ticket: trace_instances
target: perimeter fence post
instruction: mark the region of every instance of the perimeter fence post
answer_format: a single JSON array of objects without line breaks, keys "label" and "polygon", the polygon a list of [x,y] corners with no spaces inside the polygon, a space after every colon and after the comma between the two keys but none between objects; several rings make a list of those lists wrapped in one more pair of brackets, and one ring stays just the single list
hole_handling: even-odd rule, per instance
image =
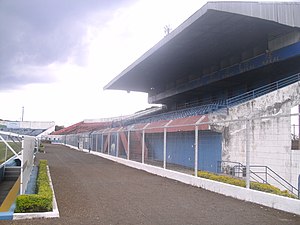
[{"label": "perimeter fence post", "polygon": [[22,138],[21,147],[21,156],[20,161],[21,159],[21,165],[20,180],[20,194],[23,194],[24,193],[23,186],[23,175],[24,169],[23,171],[24,163],[23,165],[24,161],[23,159],[24,157],[24,138]]},{"label": "perimeter fence post", "polygon": [[108,155],[110,155],[110,138],[111,140],[110,136],[111,134],[109,131],[107,135],[107,139],[108,147],[107,145],[108,149]]},{"label": "perimeter fence post", "polygon": [[148,128],[146,127],[150,125],[150,123],[148,123],[143,127],[142,134],[142,164],[144,164],[145,160],[145,129]]},{"label": "perimeter fence post", "polygon": [[145,158],[145,129],[143,129],[142,132],[142,164],[144,164]]},{"label": "perimeter fence post", "polygon": [[167,142],[166,144],[167,136],[167,129],[168,128],[164,127],[164,146],[163,144],[164,147],[163,152],[164,160],[163,164],[163,168],[166,169],[166,156],[167,152],[166,154],[167,146]]},{"label": "perimeter fence post", "polygon": [[249,131],[250,125],[250,121],[248,118],[246,121],[246,188],[249,189],[250,189],[250,144],[249,135],[250,129]]},{"label": "perimeter fence post", "polygon": [[104,131],[102,131],[102,132],[101,136],[102,134],[101,140],[102,138],[101,143],[101,151],[99,152],[104,153]]},{"label": "perimeter fence post", "polygon": [[98,152],[98,134],[94,134],[95,140],[95,151]]},{"label": "perimeter fence post", "polygon": [[127,149],[127,160],[130,160],[130,129],[128,129],[128,136]]},{"label": "perimeter fence post", "polygon": [[119,155],[119,129],[117,132],[117,136],[116,139],[117,137],[116,144],[116,157],[120,156]]},{"label": "perimeter fence post", "polygon": [[195,146],[194,144],[195,148],[195,165],[194,170],[196,178],[198,175],[198,127],[196,124],[195,129]]}]

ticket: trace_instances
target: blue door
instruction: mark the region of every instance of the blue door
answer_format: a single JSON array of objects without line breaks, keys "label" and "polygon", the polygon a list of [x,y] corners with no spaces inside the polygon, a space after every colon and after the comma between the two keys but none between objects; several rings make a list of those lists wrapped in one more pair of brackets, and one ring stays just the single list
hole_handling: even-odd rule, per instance
[{"label": "blue door", "polygon": [[199,133],[198,148],[198,169],[201,170],[217,173],[218,161],[221,161],[222,145],[222,134],[216,132],[208,131],[200,131]]}]

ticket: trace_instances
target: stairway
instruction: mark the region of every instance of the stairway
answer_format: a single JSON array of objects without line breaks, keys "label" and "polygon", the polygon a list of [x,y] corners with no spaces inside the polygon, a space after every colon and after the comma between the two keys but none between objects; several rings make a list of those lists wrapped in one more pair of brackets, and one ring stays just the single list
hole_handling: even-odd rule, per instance
[{"label": "stairway", "polygon": [[13,166],[9,167],[6,167],[4,173],[4,180],[7,181],[16,181],[20,175],[20,169],[22,169],[18,166]]},{"label": "stairway", "polygon": [[1,183],[0,181],[0,207],[7,195],[13,186],[20,175],[20,169],[22,169],[18,166],[13,166],[11,167],[6,167],[4,173],[4,177],[2,181]]}]

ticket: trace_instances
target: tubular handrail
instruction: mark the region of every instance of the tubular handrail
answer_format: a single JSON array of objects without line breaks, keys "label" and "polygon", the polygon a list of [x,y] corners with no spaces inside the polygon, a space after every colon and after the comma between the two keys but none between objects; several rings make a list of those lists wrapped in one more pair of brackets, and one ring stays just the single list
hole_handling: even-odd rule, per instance
[{"label": "tubular handrail", "polygon": [[[258,165],[254,166],[250,166],[254,168],[256,167],[259,168],[265,168],[266,170],[266,174],[273,178],[276,181],[292,193],[294,193],[295,195],[294,190],[295,190],[298,196],[298,189],[295,187],[282,177],[269,167],[267,166],[261,166]],[[273,174],[273,175],[271,174],[272,172]]]},{"label": "tubular handrail", "polygon": [[263,95],[272,91],[278,90],[278,89],[286,86],[296,82],[300,81],[300,73],[298,73],[293,75],[282,79],[277,81],[258,88],[242,94],[229,98],[226,100],[227,106],[232,106],[237,104],[241,102],[247,101],[252,99]]},{"label": "tubular handrail", "polygon": [[[268,177],[270,177],[286,189],[295,195],[299,197],[298,194],[298,189],[291,184],[268,166],[254,165],[250,165],[250,177],[256,181],[258,182],[259,181],[252,176],[253,175],[262,180],[262,183],[270,184],[268,182]],[[237,168],[238,168],[242,171],[244,170],[242,169],[247,167],[241,163],[237,162],[229,161],[218,161],[221,168],[222,163],[227,163],[236,164],[236,165],[232,167]],[[255,168],[262,168],[265,170],[261,171],[254,171]],[[265,174],[265,178],[262,177],[258,174]]]},{"label": "tubular handrail", "polygon": [[196,114],[206,114],[223,108],[227,108],[238,104],[247,101],[251,100],[255,98],[276,90],[296,82],[300,81],[300,72],[291,76],[282,79],[277,81],[255,89],[233,97],[226,99],[220,99],[213,101],[209,100],[197,101],[192,101],[186,104],[190,107],[183,107],[179,109],[172,111],[162,113],[155,115],[142,116],[138,118],[133,117],[129,118],[124,121],[127,125],[134,123],[153,121],[168,119],[179,118],[183,116],[181,115],[190,116]]}]

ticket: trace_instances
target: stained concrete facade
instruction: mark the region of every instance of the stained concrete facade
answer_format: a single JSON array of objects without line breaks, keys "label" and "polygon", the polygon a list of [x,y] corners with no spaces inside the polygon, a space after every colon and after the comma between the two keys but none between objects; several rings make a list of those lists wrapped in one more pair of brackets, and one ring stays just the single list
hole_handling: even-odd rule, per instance
[{"label": "stained concrete facade", "polygon": [[[247,137],[246,126],[246,119],[250,119],[248,136],[250,152],[250,164],[255,165],[268,166],[295,187],[298,188],[298,177],[300,174],[300,150],[292,150],[291,145],[291,116],[289,116],[291,112],[291,108],[300,104],[300,83],[298,82],[250,101],[228,109],[227,115],[210,115],[210,119],[215,124],[211,127],[217,131],[222,132],[223,136],[222,150],[222,160],[226,161],[239,162],[246,165],[246,141]],[[281,188],[284,188],[272,179],[268,179],[269,182]],[[220,121],[230,121],[221,124]],[[298,119],[298,116],[294,116],[293,119]]]}]

